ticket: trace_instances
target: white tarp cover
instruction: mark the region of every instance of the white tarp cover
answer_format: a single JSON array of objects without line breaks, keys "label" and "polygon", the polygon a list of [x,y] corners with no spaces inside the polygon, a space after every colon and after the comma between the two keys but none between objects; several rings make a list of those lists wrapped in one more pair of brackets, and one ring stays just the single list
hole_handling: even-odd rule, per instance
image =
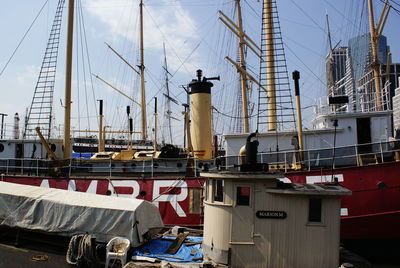
[{"label": "white tarp cover", "polygon": [[129,238],[133,246],[137,246],[144,242],[143,236],[150,228],[163,226],[162,220],[157,207],[149,202],[142,200],[92,194],[56,189],[44,188],[33,186],[15,184],[0,181],[0,225],[47,232],[70,236],[76,234],[88,233],[94,235],[98,241],[105,242],[116,236],[123,236]]}]

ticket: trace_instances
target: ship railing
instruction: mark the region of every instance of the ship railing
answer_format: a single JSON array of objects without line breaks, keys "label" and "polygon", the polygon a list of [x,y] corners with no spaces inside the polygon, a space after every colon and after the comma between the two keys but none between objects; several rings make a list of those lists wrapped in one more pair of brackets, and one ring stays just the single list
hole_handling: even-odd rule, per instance
[{"label": "ship railing", "polygon": [[[126,173],[145,174],[148,176],[153,176],[158,173],[172,174],[173,173],[181,173],[185,171],[187,166],[188,160],[187,158],[159,158],[149,157],[145,159],[132,161],[130,160],[123,160],[117,161],[109,159],[94,161],[90,161],[82,159],[74,159],[70,160],[69,169],[69,174],[89,174],[107,176],[111,177],[118,175],[120,176]],[[196,159],[192,161],[196,164]]]},{"label": "ship railing", "polygon": [[109,159],[98,161],[90,161],[82,159],[72,159],[57,161],[53,161],[45,159],[25,158],[0,158],[0,174],[9,175],[49,176],[67,176],[83,174],[86,175],[98,175],[110,177],[116,176],[120,176],[124,174],[146,174],[146,176],[153,176],[158,173],[171,174],[185,173],[188,166],[193,166],[194,176],[199,176],[198,172],[203,169],[204,164],[214,167],[214,160],[210,161],[206,163],[195,158],[149,158],[145,160],[133,161],[117,161]]},{"label": "ship railing", "polygon": [[[316,102],[316,105],[314,105],[314,114],[317,116],[331,114],[341,114],[355,112],[370,112],[377,111],[376,102],[376,95],[375,90],[372,90],[373,84],[373,72],[369,73],[370,79],[365,81],[358,89],[356,93],[350,97],[350,102],[345,104],[330,105],[328,102],[328,98],[336,95],[325,96],[319,97]],[[391,102],[392,96],[390,90],[391,83],[387,80],[382,89],[381,100],[383,110],[392,110]]]},{"label": "ship railing", "polygon": [[[269,152],[260,152],[257,156],[257,162],[267,164],[270,169],[277,169],[285,171],[285,172],[298,169],[314,170],[324,168],[324,169],[344,167],[355,166],[359,166],[396,161],[400,161],[400,141],[395,141],[370,143],[332,148],[311,149],[302,151],[296,150],[285,150]],[[219,161],[219,169],[235,169],[239,170],[240,165],[245,162],[245,156],[232,155],[221,157]]]},{"label": "ship railing", "polygon": [[25,175],[34,176],[47,175],[51,175],[55,167],[52,167],[51,160],[42,159],[28,158],[0,158],[0,175]]}]

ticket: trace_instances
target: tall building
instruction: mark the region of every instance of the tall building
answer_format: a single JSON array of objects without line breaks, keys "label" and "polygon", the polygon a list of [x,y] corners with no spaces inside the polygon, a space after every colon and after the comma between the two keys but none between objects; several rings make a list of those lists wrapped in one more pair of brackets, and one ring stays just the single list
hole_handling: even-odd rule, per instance
[{"label": "tall building", "polygon": [[[393,105],[394,103],[393,110],[393,114],[394,128],[392,129],[398,129],[400,126],[400,87],[399,85],[395,90],[395,95],[393,98]],[[400,83],[400,79],[398,76],[398,79],[396,79],[398,83],[398,86]]]},{"label": "tall building", "polygon": [[[327,56],[326,59],[326,70],[327,80],[328,96],[338,96],[345,95],[349,96],[349,102],[351,103],[355,102],[351,98],[354,94],[353,95],[354,87],[354,79],[352,79],[351,64],[350,56],[348,47],[341,47],[333,49]],[[342,110],[347,107],[340,106],[336,106],[336,110]]]},{"label": "tall building", "polygon": [[[351,66],[353,79],[357,82],[361,79],[361,77],[369,71],[369,65],[371,62],[370,36],[369,33],[351,39],[349,40],[348,47],[350,52]],[[378,62],[382,64],[387,64],[387,55],[389,51],[389,47],[387,45],[387,39],[384,35],[379,39],[378,48]]]},{"label": "tall building", "polygon": [[[326,58],[326,68],[328,95],[332,96],[345,95],[349,96],[349,104],[345,107],[341,106],[336,108],[336,110],[358,111],[367,110],[375,110],[375,94],[374,83],[372,82],[373,76],[370,66],[371,61],[370,34],[365,34],[349,40],[347,47],[338,47],[329,52]],[[385,107],[390,108],[391,99],[394,95],[394,90],[397,86],[396,76],[399,71],[394,64],[391,68],[391,76],[390,80],[392,84],[388,88],[384,88]],[[386,65],[389,48],[386,37],[382,36],[379,41],[378,46],[378,60],[380,64]],[[384,75],[386,71],[386,67],[382,69],[382,86],[385,86],[385,80]]]}]

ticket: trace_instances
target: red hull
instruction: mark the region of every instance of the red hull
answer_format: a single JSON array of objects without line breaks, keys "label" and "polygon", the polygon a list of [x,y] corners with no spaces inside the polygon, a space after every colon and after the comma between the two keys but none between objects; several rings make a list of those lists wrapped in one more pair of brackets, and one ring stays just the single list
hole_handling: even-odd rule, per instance
[{"label": "red hull", "polygon": [[339,179],[340,184],[352,191],[352,195],[342,197],[342,206],[341,239],[400,239],[400,162],[392,162],[358,167],[354,167],[338,168],[334,170],[305,171],[297,172],[288,172],[285,176],[293,182],[306,183],[316,183],[330,181],[332,173]]},{"label": "red hull", "polygon": [[[352,191],[352,195],[342,197],[342,214],[341,239],[400,239],[400,162],[394,162],[358,167],[337,168],[333,171],[334,177],[338,178],[341,184]],[[205,180],[197,178],[147,178],[143,179],[133,178],[120,178],[110,181],[104,178],[72,179],[58,179],[47,177],[17,176],[4,176],[3,180],[9,182],[70,190],[100,194],[106,194],[109,189],[113,195],[143,199],[152,202],[159,207],[160,213],[166,225],[202,226],[202,215],[198,208],[193,210],[193,189],[200,190]],[[321,183],[331,181],[332,175],[332,170],[321,170],[317,171],[308,171],[288,172],[285,176],[293,182],[306,183]]]}]

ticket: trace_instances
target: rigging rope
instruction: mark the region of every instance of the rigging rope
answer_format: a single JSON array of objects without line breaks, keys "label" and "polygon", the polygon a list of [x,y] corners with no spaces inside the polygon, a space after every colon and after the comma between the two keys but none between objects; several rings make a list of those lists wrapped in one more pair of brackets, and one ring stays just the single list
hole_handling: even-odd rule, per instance
[{"label": "rigging rope", "polygon": [[32,22],[23,36],[19,42],[17,46],[14,50],[12,54],[2,69],[0,73],[0,77],[4,72],[5,70],[8,66],[8,65],[11,61],[19,48],[24,40],[38,18],[42,12],[44,8],[48,2],[48,0],[45,1],[45,2]]}]

